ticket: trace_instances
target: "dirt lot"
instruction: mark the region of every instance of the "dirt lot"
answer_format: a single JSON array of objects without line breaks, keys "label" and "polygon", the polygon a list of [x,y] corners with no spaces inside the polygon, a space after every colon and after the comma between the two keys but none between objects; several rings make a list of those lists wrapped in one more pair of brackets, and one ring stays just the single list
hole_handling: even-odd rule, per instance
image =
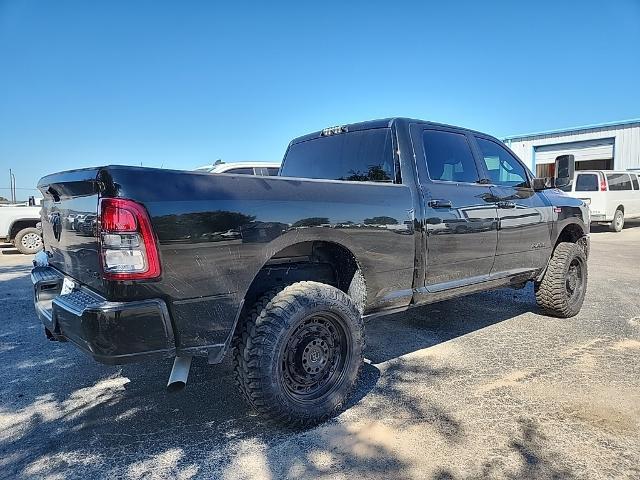
[{"label": "dirt lot", "polygon": [[367,361],[355,401],[342,415],[317,428],[302,433],[269,427],[249,412],[234,390],[229,364],[211,367],[195,361],[186,390],[170,395],[163,390],[171,363],[109,367],[97,364],[71,346],[47,341],[32,307],[28,257],[0,254],[0,470],[1,478],[199,478],[246,479],[276,478],[413,478],[452,479],[481,478],[639,478],[640,469],[640,226],[629,226],[621,234],[593,231],[588,296],[580,316],[567,320],[545,317],[537,309],[531,288],[484,293],[369,321]]}]

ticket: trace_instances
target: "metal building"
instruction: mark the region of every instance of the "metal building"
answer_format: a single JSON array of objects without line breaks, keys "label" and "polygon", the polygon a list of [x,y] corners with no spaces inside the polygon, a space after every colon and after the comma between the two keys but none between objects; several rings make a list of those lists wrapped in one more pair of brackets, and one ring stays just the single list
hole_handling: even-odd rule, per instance
[{"label": "metal building", "polygon": [[532,170],[538,177],[553,176],[553,166],[556,157],[563,154],[571,154],[575,156],[577,170],[598,169],[608,169],[625,170],[631,168],[640,168],[640,119],[623,121],[565,129],[505,137],[502,141],[511,148]]}]

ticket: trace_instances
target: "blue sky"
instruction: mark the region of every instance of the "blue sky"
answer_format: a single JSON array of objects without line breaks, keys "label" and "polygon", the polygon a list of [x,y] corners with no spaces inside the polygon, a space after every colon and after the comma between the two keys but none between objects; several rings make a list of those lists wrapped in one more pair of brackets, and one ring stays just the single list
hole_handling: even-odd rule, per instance
[{"label": "blue sky", "polygon": [[41,176],[58,170],[113,163],[188,169],[214,161],[280,160],[290,138],[332,125],[398,114],[475,128],[498,136],[640,117],[640,0],[501,2],[304,2],[282,3],[260,2],[60,1],[0,0],[0,189],[0,195],[8,197],[8,167],[14,168],[19,188],[32,188]]}]

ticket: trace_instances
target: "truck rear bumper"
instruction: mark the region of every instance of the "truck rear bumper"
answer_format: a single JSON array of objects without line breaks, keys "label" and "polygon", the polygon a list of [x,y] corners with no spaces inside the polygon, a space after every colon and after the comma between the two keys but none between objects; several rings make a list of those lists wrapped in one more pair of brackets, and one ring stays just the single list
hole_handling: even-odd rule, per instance
[{"label": "truck rear bumper", "polygon": [[78,286],[70,293],[61,296],[64,275],[53,267],[43,266],[32,269],[31,277],[34,288],[34,303],[36,311],[43,324],[55,339],[64,341],[68,340],[93,357],[96,361],[107,364],[122,364],[157,358],[171,357],[176,355],[175,341],[168,310],[164,301],[160,299],[152,299],[128,302],[111,302],[83,286]]}]

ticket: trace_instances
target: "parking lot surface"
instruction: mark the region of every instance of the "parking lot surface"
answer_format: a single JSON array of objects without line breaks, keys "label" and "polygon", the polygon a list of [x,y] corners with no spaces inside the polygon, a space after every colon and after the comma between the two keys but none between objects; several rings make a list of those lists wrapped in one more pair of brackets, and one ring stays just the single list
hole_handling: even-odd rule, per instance
[{"label": "parking lot surface", "polygon": [[164,388],[172,362],[111,367],[98,364],[68,344],[47,341],[33,309],[29,276],[30,259],[1,248],[0,261],[0,478],[204,478],[237,479],[323,478],[422,478],[443,479],[494,478],[639,478],[640,468],[640,226],[628,226],[620,235],[602,230],[593,232],[587,297],[581,314],[569,320],[545,317],[536,306],[532,287],[483,293],[368,321],[366,364],[353,402],[343,414],[312,430],[292,431],[267,425],[247,409],[233,386],[230,365],[209,366],[202,360],[195,361],[185,390],[170,395]]}]

